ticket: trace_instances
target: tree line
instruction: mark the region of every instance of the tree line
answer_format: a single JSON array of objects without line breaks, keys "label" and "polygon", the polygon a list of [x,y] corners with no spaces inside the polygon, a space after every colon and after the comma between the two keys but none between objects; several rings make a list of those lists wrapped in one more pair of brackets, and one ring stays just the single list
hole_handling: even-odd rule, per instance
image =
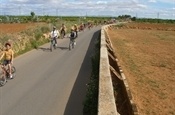
[{"label": "tree line", "polygon": [[133,17],[130,15],[120,15],[115,17],[103,16],[105,17],[99,16],[80,16],[49,16],[50,15],[40,16],[36,15],[35,12],[31,12],[30,15],[26,16],[0,16],[0,23],[20,23],[37,22],[45,22],[52,23],[64,20],[65,21],[72,21],[81,23],[83,22],[85,23],[89,21],[92,21],[96,23],[101,23],[105,21],[112,20],[110,19],[115,19],[119,21],[130,21],[141,22],[158,23],[175,23],[175,20],[171,19],[166,19],[150,18],[141,18]]}]

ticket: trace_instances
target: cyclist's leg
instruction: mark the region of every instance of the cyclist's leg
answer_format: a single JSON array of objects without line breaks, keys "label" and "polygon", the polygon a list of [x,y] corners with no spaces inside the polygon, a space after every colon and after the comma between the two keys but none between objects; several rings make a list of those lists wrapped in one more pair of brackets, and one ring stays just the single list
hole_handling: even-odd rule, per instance
[{"label": "cyclist's leg", "polygon": [[51,39],[50,44],[50,50],[52,50],[53,44],[53,39]]},{"label": "cyclist's leg", "polygon": [[10,61],[7,65],[9,70],[9,74],[10,78],[14,77],[12,75],[12,68],[11,70],[12,67]]},{"label": "cyclist's leg", "polygon": [[72,42],[72,48],[74,48],[75,44],[75,39],[73,39]]},{"label": "cyclist's leg", "polygon": [[54,38],[55,44],[57,47],[57,38],[56,37]]}]

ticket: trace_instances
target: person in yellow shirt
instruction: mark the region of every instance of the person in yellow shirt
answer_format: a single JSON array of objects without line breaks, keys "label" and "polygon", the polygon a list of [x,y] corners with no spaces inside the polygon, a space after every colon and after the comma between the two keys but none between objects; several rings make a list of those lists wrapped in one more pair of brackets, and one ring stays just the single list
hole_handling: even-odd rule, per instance
[{"label": "person in yellow shirt", "polygon": [[6,43],[5,46],[6,49],[2,52],[2,54],[0,58],[0,60],[4,59],[2,64],[2,68],[5,72],[5,66],[8,66],[10,76],[11,80],[13,78],[11,70],[11,68],[13,61],[14,57],[14,53],[12,49],[11,48],[11,44],[10,43]]}]

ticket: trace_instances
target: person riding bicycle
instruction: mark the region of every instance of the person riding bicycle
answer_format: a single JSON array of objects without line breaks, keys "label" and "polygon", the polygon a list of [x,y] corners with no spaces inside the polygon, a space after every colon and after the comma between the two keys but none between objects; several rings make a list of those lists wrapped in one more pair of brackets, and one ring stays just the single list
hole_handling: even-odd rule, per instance
[{"label": "person riding bicycle", "polygon": [[3,57],[4,59],[1,67],[5,74],[5,66],[8,66],[10,78],[12,79],[13,78],[11,69],[12,67],[14,57],[14,53],[12,49],[11,48],[11,44],[7,42],[6,44],[5,42],[5,48],[6,48],[2,53],[1,58],[0,56],[0,61]]},{"label": "person riding bicycle", "polygon": [[76,36],[76,34],[73,27],[72,29],[71,27],[70,37],[69,50],[71,49],[71,45],[73,49],[75,44],[76,44],[75,40]]},{"label": "person riding bicycle", "polygon": [[57,39],[60,35],[59,31],[55,29],[57,28],[54,26],[53,29],[50,34],[51,36],[51,40],[54,40],[55,42],[56,47],[57,45]]},{"label": "person riding bicycle", "polygon": [[79,31],[84,31],[84,24],[82,22],[80,26],[79,29],[80,27]]},{"label": "person riding bicycle", "polygon": [[63,34],[62,38],[63,37],[64,39],[66,32],[66,27],[64,23],[63,23],[60,29],[61,35]]}]

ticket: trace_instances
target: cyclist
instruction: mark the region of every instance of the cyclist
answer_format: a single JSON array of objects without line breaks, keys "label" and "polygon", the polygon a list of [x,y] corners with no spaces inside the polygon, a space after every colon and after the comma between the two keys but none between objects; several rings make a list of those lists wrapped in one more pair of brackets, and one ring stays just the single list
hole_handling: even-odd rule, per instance
[{"label": "cyclist", "polygon": [[60,35],[59,31],[55,29],[57,28],[54,26],[53,25],[53,29],[50,34],[51,36],[51,40],[55,40],[55,44],[57,47],[57,39]]},{"label": "cyclist", "polygon": [[5,49],[2,53],[1,58],[0,56],[0,61],[3,57],[4,59],[4,60],[1,67],[4,72],[5,73],[6,73],[5,70],[5,66],[8,66],[10,77],[12,80],[13,78],[11,70],[12,64],[13,64],[14,54],[13,50],[11,48],[11,44],[7,42],[6,44],[5,42]]},{"label": "cyclist", "polygon": [[65,23],[63,23],[60,29],[61,35],[64,35],[60,37],[64,38],[65,37],[66,31],[66,26],[63,24]]},{"label": "cyclist", "polygon": [[76,34],[74,31],[74,28],[71,28],[70,37],[69,50],[71,50],[71,47],[74,48],[74,45],[77,43],[75,42]]},{"label": "cyclist", "polygon": [[78,36],[78,27],[75,23],[74,26],[74,30],[76,34],[76,39]]},{"label": "cyclist", "polygon": [[84,31],[84,24],[82,23],[79,28],[80,28],[79,31]]}]

